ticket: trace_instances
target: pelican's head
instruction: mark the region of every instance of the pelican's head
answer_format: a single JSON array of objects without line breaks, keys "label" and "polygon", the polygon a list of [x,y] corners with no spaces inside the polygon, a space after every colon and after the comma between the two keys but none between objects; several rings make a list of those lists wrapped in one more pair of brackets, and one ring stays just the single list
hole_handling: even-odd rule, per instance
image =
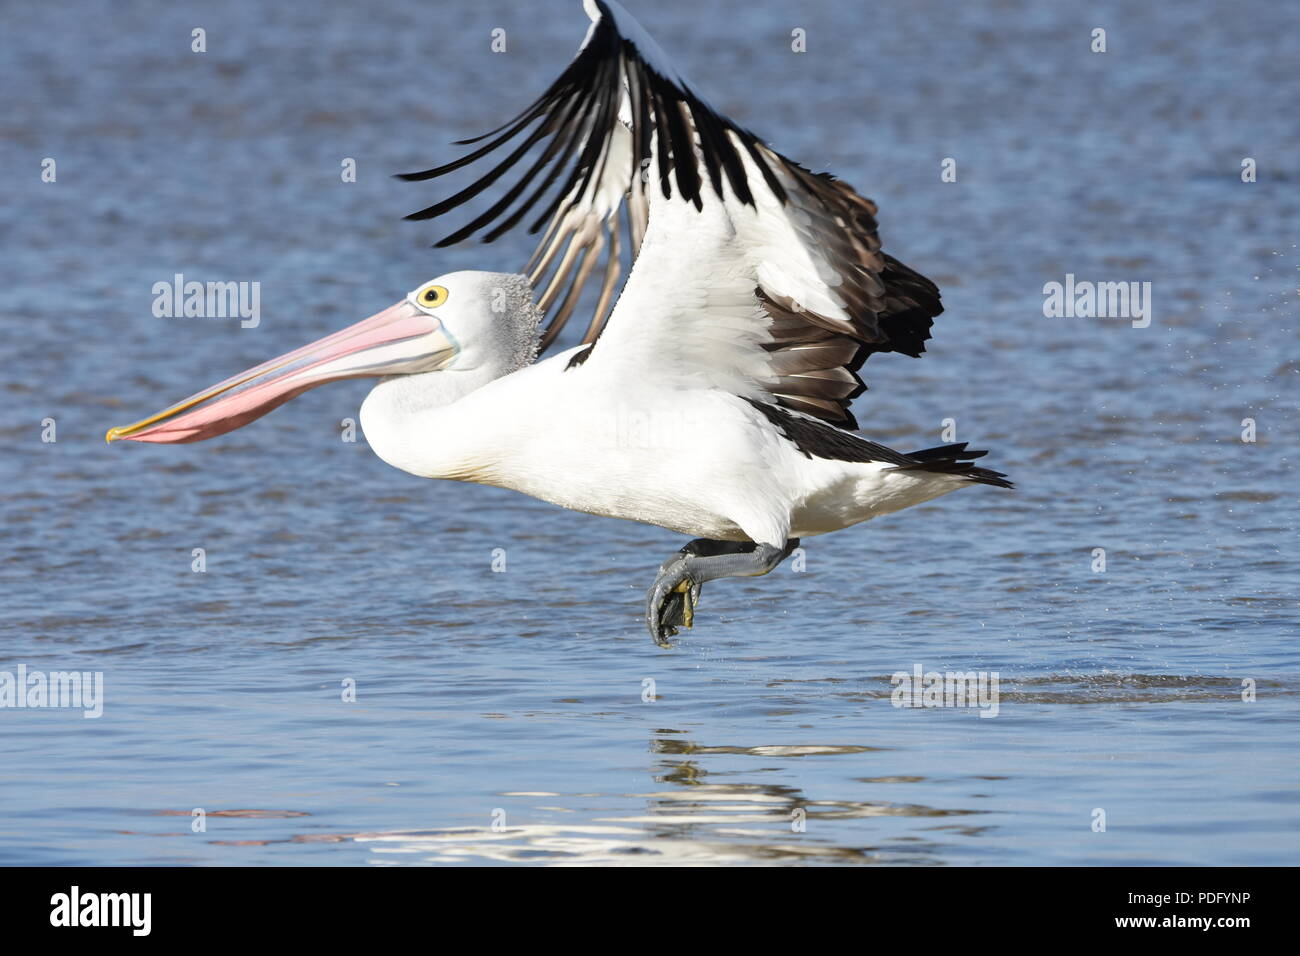
[{"label": "pelican's head", "polygon": [[499,375],[528,363],[535,355],[540,314],[532,300],[531,287],[523,276],[471,271],[454,272],[422,284],[396,304],[348,328],[234,376],[138,422],[108,430],[106,441],[124,440],[167,443],[195,442],[238,429],[316,385],[348,378],[417,374],[438,371],[489,371]]}]

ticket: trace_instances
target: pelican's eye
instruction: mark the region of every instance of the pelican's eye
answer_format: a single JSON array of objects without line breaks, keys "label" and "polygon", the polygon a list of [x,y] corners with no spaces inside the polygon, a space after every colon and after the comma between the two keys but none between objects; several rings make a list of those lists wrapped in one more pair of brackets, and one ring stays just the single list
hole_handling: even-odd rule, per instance
[{"label": "pelican's eye", "polygon": [[429,285],[419,291],[416,297],[416,301],[422,306],[427,307],[434,307],[439,306],[445,302],[448,296],[448,291],[445,287],[438,285]]}]

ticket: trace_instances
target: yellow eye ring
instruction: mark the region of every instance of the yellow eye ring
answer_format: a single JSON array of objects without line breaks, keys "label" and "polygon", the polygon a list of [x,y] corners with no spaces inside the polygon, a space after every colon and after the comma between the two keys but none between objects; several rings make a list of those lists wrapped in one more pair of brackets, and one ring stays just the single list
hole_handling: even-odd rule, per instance
[{"label": "yellow eye ring", "polygon": [[438,285],[430,285],[419,291],[416,297],[417,303],[424,307],[434,307],[442,305],[448,297],[449,293],[445,287]]}]

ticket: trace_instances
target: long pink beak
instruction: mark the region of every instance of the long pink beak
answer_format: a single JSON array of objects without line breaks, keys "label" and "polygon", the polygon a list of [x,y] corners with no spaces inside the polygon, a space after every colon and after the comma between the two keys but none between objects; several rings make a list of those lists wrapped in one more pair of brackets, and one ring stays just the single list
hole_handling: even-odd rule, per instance
[{"label": "long pink beak", "polygon": [[444,367],[457,353],[457,345],[438,320],[405,300],[376,315],[316,342],[245,371],[131,425],[109,429],[106,442],[122,440],[164,443],[197,442],[240,428],[318,384],[349,378],[430,371]]}]

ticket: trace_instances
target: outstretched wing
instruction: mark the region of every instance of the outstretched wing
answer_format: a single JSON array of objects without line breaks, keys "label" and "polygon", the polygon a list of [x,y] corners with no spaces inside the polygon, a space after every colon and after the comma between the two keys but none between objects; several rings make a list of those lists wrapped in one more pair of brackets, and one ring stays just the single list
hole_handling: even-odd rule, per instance
[{"label": "outstretched wing", "polygon": [[[545,231],[525,271],[549,317],[542,347],[555,340],[604,254],[599,301],[583,341],[600,341],[601,362],[630,357],[673,374],[702,376],[712,384],[854,428],[848,404],[866,388],[856,372],[878,350],[919,356],[941,306],[936,285],[880,250],[875,205],[829,174],[813,174],[709,107],[633,19],[612,0],[583,0],[593,23],[578,54],[551,88],[514,120],[466,145],[488,141],[454,163],[401,178],[425,181],[462,168],[523,137],[500,163],[462,191],[407,218],[434,218],[481,195],[517,166],[524,173],[481,214],[437,244],[449,246],[491,226],[482,238],[489,242],[533,214],[530,232]],[[631,275],[603,336],[620,271],[621,234],[625,228],[635,258]]]}]

